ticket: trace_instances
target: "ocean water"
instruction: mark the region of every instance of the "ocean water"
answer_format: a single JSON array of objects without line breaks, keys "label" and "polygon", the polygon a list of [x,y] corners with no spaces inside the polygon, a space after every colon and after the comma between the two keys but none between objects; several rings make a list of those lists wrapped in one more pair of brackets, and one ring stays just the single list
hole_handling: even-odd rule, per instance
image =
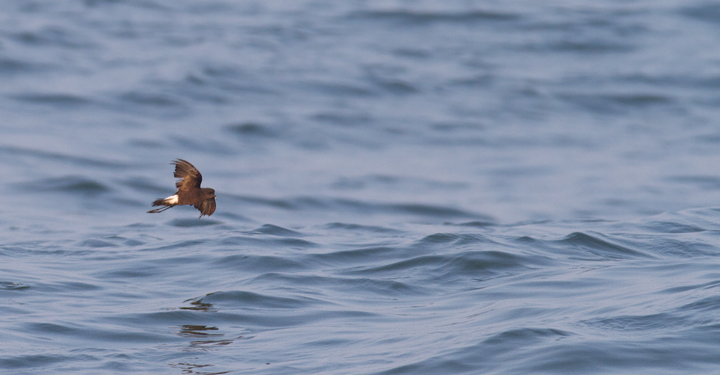
[{"label": "ocean water", "polygon": [[[720,373],[720,6],[711,1],[539,1],[120,0],[7,0],[0,11],[0,307],[0,374],[709,374]],[[172,159],[185,158],[203,172],[203,186],[217,190],[217,212],[203,219],[191,206],[177,207],[160,214],[147,214],[152,200],[174,194]]]}]

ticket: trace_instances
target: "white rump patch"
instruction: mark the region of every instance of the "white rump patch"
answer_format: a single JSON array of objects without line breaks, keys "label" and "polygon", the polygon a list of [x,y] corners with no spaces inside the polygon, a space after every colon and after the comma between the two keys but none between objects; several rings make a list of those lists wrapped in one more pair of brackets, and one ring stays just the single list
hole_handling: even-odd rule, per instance
[{"label": "white rump patch", "polygon": [[164,199],[164,202],[168,204],[173,204],[173,205],[178,203],[178,195],[173,195]]}]

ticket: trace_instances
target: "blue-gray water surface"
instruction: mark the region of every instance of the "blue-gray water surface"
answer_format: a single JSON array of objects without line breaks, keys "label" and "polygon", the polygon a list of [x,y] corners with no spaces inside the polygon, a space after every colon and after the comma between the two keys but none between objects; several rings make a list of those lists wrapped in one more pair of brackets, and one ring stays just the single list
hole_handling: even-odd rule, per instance
[{"label": "blue-gray water surface", "polygon": [[[720,374],[720,5],[704,0],[495,1],[165,0],[6,0],[0,12],[0,338],[0,374]],[[149,215],[152,200],[174,194],[173,159],[186,158],[203,173],[203,185],[218,191],[217,212],[206,218],[188,205]]]}]

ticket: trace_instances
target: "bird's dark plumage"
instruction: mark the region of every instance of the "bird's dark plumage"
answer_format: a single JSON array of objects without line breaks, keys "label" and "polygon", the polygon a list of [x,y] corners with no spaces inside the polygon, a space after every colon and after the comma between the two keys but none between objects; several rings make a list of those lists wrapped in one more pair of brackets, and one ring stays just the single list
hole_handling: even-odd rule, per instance
[{"label": "bird's dark plumage", "polygon": [[178,159],[172,162],[175,166],[174,177],[181,179],[176,182],[177,191],[175,195],[165,198],[158,199],[153,202],[153,206],[164,206],[164,207],[148,211],[148,213],[159,213],[177,205],[192,205],[201,212],[200,218],[205,215],[209,216],[213,214],[216,208],[216,198],[214,189],[208,188],[201,188],[202,176],[198,170],[190,163],[182,159]]}]

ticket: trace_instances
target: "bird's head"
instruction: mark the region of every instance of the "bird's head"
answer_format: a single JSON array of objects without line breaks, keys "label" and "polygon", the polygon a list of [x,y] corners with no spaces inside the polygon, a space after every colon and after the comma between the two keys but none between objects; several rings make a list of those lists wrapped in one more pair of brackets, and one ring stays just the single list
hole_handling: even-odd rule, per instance
[{"label": "bird's head", "polygon": [[211,188],[203,188],[203,194],[206,198],[207,199],[216,199],[215,190]]}]

